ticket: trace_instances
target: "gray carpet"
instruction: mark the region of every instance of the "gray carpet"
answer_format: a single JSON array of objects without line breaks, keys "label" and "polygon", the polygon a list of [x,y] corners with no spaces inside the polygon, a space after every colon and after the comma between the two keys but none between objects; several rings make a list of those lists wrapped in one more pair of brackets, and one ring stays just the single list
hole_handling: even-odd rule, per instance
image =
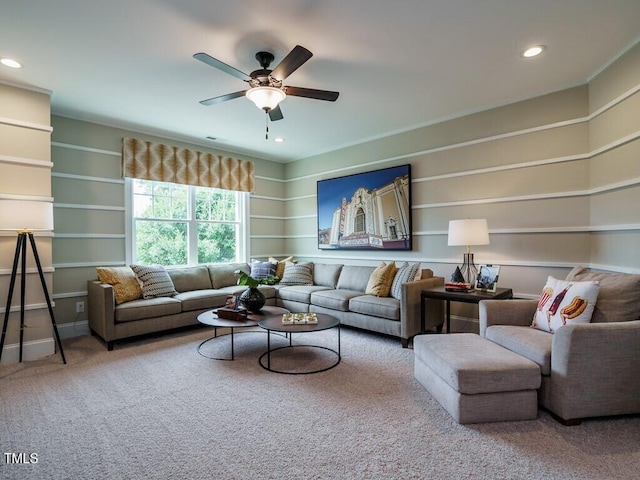
[{"label": "gray carpet", "polygon": [[[225,362],[204,358],[195,351],[200,342],[212,334],[208,329],[197,329],[120,344],[111,353],[95,338],[81,337],[64,341],[68,364],[64,367],[58,355],[29,363],[0,366],[0,453],[37,453],[37,464],[8,464],[4,454],[0,460],[0,479],[501,479],[637,479],[640,462],[640,416],[590,420],[577,427],[563,427],[543,411],[535,421],[459,426],[413,378],[413,350],[400,348],[399,341],[349,329],[342,329],[342,362],[332,370],[312,375],[289,376],[268,372],[256,363],[266,344],[265,334],[247,333],[236,337],[236,362]],[[296,349],[306,362],[319,366],[332,360],[328,351],[307,352]],[[335,343],[335,332],[327,331],[306,339],[332,347]],[[226,355],[227,338],[205,346],[214,354]],[[295,361],[282,352],[280,367],[292,367]]]}]

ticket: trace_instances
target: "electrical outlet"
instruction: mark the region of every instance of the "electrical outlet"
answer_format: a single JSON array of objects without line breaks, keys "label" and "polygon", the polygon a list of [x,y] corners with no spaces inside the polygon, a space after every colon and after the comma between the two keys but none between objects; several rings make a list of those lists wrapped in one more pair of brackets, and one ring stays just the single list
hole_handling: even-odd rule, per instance
[{"label": "electrical outlet", "polygon": [[76,313],[83,313],[85,310],[85,306],[84,302],[76,302]]}]

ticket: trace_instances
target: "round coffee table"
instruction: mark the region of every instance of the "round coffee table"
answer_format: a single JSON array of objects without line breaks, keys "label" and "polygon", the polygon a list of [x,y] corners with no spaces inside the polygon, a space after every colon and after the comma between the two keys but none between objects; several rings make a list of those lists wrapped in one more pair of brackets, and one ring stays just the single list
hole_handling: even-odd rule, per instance
[{"label": "round coffee table", "polygon": [[[338,365],[341,361],[340,342],[340,320],[330,315],[318,313],[317,315],[318,324],[282,324],[282,314],[278,314],[266,317],[258,321],[258,325],[267,331],[267,351],[262,354],[259,358],[259,364],[265,369],[272,372],[292,375],[318,373],[331,369]],[[327,367],[315,370],[305,371],[288,371],[275,369],[271,367],[271,355],[274,351],[300,347],[323,349],[334,353],[337,357],[336,361]],[[332,329],[337,328],[337,350],[332,349],[324,346],[303,344],[293,345],[292,340],[293,334],[302,333],[309,333]],[[271,332],[288,335],[289,339],[289,344],[281,347],[271,349]],[[262,361],[266,357],[266,366]]]},{"label": "round coffee table", "polygon": [[[245,328],[258,326],[258,322],[267,316],[282,315],[289,312],[286,309],[274,306],[265,306],[257,313],[249,313],[245,319],[238,320],[234,320],[219,318],[215,312],[218,309],[209,310],[198,315],[197,319],[200,323],[214,327],[214,336],[205,340],[198,346],[197,350],[199,354],[205,357],[217,360],[233,361],[235,357],[234,346],[234,332],[236,328]],[[212,356],[205,353],[202,350],[203,345],[213,340],[226,336],[230,334],[231,344],[231,358],[221,358]],[[217,333],[217,328],[226,328],[230,329],[230,333],[218,336]],[[259,331],[257,332],[242,332],[245,333],[264,333]]]}]

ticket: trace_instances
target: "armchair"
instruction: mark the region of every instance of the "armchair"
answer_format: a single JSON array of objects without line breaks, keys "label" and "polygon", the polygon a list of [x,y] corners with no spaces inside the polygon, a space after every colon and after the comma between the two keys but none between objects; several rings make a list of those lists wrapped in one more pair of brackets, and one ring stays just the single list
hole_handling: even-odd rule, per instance
[{"label": "armchair", "polygon": [[568,276],[566,280],[599,280],[600,292],[591,324],[567,324],[552,334],[529,327],[537,306],[537,300],[481,301],[479,308],[480,335],[537,363],[542,373],[542,384],[538,394],[538,402],[564,424],[572,425],[579,424],[582,418],[613,415],[640,413],[640,347],[640,275],[589,272],[577,266]]}]

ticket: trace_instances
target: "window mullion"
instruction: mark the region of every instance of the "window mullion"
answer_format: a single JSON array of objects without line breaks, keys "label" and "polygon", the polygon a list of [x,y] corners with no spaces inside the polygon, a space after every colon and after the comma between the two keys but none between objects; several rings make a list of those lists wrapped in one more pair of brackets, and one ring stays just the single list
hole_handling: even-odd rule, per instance
[{"label": "window mullion", "polygon": [[198,263],[198,231],[196,217],[196,190],[194,186],[189,186],[188,193],[188,206],[187,211],[188,219],[187,224],[188,262],[190,265],[194,265]]}]

